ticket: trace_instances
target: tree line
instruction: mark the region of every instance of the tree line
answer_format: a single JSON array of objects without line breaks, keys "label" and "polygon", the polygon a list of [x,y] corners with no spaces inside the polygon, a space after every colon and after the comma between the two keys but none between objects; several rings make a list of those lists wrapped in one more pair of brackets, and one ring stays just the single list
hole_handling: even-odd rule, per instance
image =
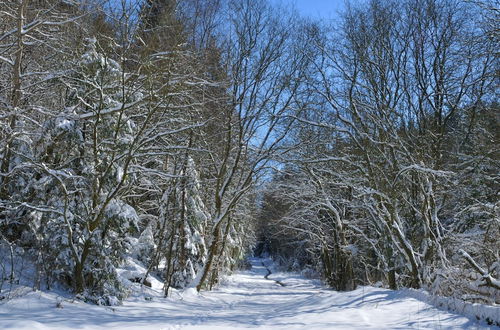
[{"label": "tree line", "polygon": [[498,8],[491,3],[458,1],[409,1],[369,1],[361,5],[348,5],[339,22],[329,29],[313,27],[308,31],[314,43],[312,53],[315,73],[307,83],[312,92],[307,100],[308,110],[295,117],[297,124],[291,134],[290,143],[293,147],[264,193],[260,218],[261,226],[260,239],[269,253],[282,257],[290,267],[319,269],[325,281],[338,290],[351,290],[360,285],[380,283],[394,289],[402,287],[425,288],[434,293],[482,303],[499,303],[500,250],[499,195],[499,109],[496,97],[498,90],[498,27]]},{"label": "tree line", "polygon": [[282,258],[301,267],[312,267],[334,288],[347,291],[361,284],[432,288],[436,293],[498,303],[499,244],[498,197],[498,112],[495,90],[498,79],[498,9],[489,2],[438,0],[372,1],[348,5],[337,21],[324,23],[306,19],[291,10],[263,0],[184,0],[104,1],[11,0],[0,3],[0,243],[2,251],[1,284],[17,281],[23,269],[16,256],[34,263],[33,287],[38,289],[63,284],[88,301],[105,301],[128,294],[116,270],[132,259],[140,261],[147,270],[139,280],[145,284],[150,274],[163,280],[165,296],[173,288],[211,289],[221,276],[241,266],[256,244],[277,258]]}]

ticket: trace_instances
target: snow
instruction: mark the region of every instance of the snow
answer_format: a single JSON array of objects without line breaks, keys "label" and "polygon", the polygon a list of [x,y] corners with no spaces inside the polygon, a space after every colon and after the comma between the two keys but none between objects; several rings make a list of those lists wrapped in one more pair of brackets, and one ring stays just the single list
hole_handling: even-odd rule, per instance
[{"label": "snow", "polygon": [[56,127],[62,130],[70,131],[72,129],[74,122],[71,121],[66,118],[62,118],[58,117],[57,119],[56,117],[56,124],[55,122]]},{"label": "snow", "polygon": [[140,220],[134,208],[120,200],[113,200],[106,206],[106,213],[109,218],[116,216],[124,220],[127,220],[133,224],[137,223]]},{"label": "snow", "polygon": [[[471,319],[433,307],[408,290],[396,291],[372,287],[362,287],[350,292],[338,292],[323,288],[318,281],[307,279],[295,273],[272,273],[267,280],[263,277],[268,273],[262,262],[271,263],[269,259],[252,259],[252,269],[238,273],[226,279],[216,291],[199,293],[190,288],[182,292],[174,291],[170,298],[162,298],[161,282],[153,281],[152,288],[142,287],[135,283],[136,289],[120,306],[107,307],[86,304],[60,292],[34,292],[25,287],[19,287],[11,294],[17,297],[0,303],[0,329],[223,329],[246,328],[279,329],[349,329],[358,328],[381,329],[489,329],[487,325],[478,323]],[[281,281],[285,286],[277,285],[276,280]]]}]

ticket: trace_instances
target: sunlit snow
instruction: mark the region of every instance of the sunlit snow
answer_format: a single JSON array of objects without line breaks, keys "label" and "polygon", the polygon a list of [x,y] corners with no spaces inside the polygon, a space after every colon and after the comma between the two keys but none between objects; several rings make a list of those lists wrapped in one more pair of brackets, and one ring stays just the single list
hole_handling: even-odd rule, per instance
[{"label": "sunlit snow", "polygon": [[[267,271],[263,264],[271,264],[270,259],[251,259],[253,269],[240,272],[230,277],[216,290],[198,295],[193,288],[182,292],[174,291],[172,297],[162,299],[161,282],[152,280],[152,289],[136,287],[135,292],[120,306],[108,307],[91,305],[60,296],[55,293],[34,292],[25,287],[18,289],[17,297],[0,305],[0,329],[223,329],[246,328],[279,329],[488,329],[489,327],[462,316],[441,310],[414,298],[406,291],[395,291],[372,287],[362,287],[350,292],[337,292],[323,287],[317,282],[293,273],[274,273],[265,279]],[[285,286],[277,285],[276,280],[281,281]]]}]

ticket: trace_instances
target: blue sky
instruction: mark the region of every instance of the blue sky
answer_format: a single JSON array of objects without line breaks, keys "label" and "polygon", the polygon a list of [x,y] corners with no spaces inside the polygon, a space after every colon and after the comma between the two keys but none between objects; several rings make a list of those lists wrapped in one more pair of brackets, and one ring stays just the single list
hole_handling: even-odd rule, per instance
[{"label": "blue sky", "polygon": [[291,5],[295,7],[301,15],[307,16],[312,18],[327,19],[333,18],[337,17],[337,12],[343,8],[344,8],[345,0],[273,0],[274,2],[279,3],[285,6]]}]

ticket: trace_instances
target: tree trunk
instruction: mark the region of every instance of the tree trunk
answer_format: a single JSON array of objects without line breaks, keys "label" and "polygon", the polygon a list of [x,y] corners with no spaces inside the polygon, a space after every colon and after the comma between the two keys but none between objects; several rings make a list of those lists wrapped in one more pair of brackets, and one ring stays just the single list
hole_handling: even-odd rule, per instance
[{"label": "tree trunk", "polygon": [[217,253],[217,248],[219,243],[220,235],[220,227],[223,221],[224,220],[220,220],[216,225],[214,228],[214,233],[212,241],[209,249],[209,253],[207,261],[202,271],[202,274],[199,283],[197,283],[196,288],[198,292],[200,291],[209,274],[211,270],[212,264]]}]

